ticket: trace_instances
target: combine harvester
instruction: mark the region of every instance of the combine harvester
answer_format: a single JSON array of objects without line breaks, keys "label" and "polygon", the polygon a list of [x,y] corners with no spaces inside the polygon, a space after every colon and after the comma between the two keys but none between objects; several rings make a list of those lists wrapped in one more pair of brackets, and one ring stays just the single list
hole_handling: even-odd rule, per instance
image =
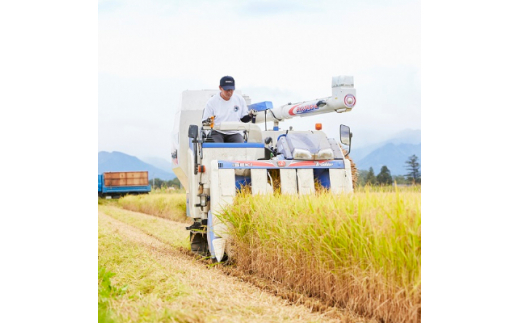
[{"label": "combine harvester", "polygon": [[[257,110],[256,117],[249,123],[235,122],[226,122],[214,127],[211,117],[201,123],[204,108],[210,97],[219,94],[219,90],[183,91],[181,101],[181,108],[176,114],[175,119],[172,158],[174,172],[186,190],[186,205],[187,215],[195,222],[186,230],[190,230],[191,250],[203,256],[210,256],[217,262],[226,260],[230,254],[226,223],[222,223],[216,216],[227,205],[232,203],[237,191],[246,185],[250,186],[252,194],[272,194],[275,189],[280,189],[282,194],[314,194],[316,180],[332,193],[343,194],[353,191],[351,164],[335,139],[327,137],[318,123],[315,130],[299,131],[279,129],[279,122],[298,116],[309,117],[332,112],[340,113],[351,111],[356,103],[356,93],[352,76],[332,77],[332,95],[325,98],[285,105],[274,108],[271,102],[264,102],[252,104],[247,96],[243,96],[250,110]],[[211,129],[227,131],[235,130],[244,131],[244,143],[213,143],[209,134]],[[351,132],[349,126],[341,125],[339,130],[341,143],[347,146],[346,154],[350,149]],[[267,122],[273,122],[273,128],[267,131]],[[241,95],[240,91],[235,91],[235,95]]]}]

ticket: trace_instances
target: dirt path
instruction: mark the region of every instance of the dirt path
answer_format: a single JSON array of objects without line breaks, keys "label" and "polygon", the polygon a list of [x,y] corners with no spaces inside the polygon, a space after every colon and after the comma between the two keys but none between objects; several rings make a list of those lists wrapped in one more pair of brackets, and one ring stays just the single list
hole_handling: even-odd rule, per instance
[{"label": "dirt path", "polygon": [[238,279],[227,275],[217,268],[209,267],[175,248],[175,243],[164,242],[146,232],[149,227],[142,230],[115,218],[126,215],[129,223],[141,219],[141,222],[148,220],[161,227],[166,226],[173,238],[179,230],[184,230],[184,224],[179,225],[170,221],[163,223],[162,219],[150,219],[147,215],[104,207],[100,207],[98,214],[100,249],[99,253],[100,263],[116,273],[113,279],[114,285],[128,285],[128,292],[121,298],[111,302],[111,307],[117,321],[190,322],[339,322],[340,318],[322,313],[311,313],[310,308],[300,305],[293,305],[286,301]]}]

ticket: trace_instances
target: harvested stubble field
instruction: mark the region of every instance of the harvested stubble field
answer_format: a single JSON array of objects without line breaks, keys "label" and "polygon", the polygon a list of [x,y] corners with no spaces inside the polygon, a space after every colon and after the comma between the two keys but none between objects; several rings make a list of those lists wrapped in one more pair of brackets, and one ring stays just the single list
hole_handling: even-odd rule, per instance
[{"label": "harvested stubble field", "polygon": [[[209,321],[256,321],[272,322],[277,321],[420,322],[421,296],[421,218],[420,187],[399,188],[363,188],[348,196],[336,196],[325,194],[304,197],[239,195],[234,203],[221,217],[233,224],[235,263],[230,266],[212,266],[189,255],[188,236],[183,224],[121,209],[135,209],[136,200],[124,198],[110,206],[100,205],[100,265],[114,273],[115,290],[127,285],[126,293],[110,300],[107,308],[118,321]],[[299,304],[308,305],[298,315],[275,313],[261,305],[253,310],[256,316],[250,317],[232,306],[244,306],[237,303],[215,305],[218,309],[227,304],[224,313],[209,306],[204,313],[189,304],[193,293],[199,293],[200,285],[176,297],[187,302],[182,308],[193,308],[193,312],[184,312],[167,301],[173,298],[161,296],[161,285],[167,282],[168,273],[158,282],[146,283],[148,278],[135,274],[135,267],[123,271],[113,263],[116,258],[118,266],[126,263],[111,253],[112,247],[106,246],[102,253],[103,228],[108,225],[102,218],[124,223],[128,227],[162,243],[164,249],[169,249],[173,258],[180,257],[190,262],[183,269],[184,273],[200,268],[222,275],[230,274],[261,288],[252,287],[251,293],[266,291],[286,307],[291,309],[302,308]],[[152,196],[141,196],[142,200],[158,201],[173,208],[186,198],[179,194],[162,194],[162,199]],[[156,264],[161,263],[159,272],[178,267],[165,260],[149,262],[149,274],[154,273]],[[207,289],[227,284],[218,278],[211,284],[200,281],[205,274],[196,279]],[[135,294],[138,289],[129,283],[148,285],[147,293]],[[138,305],[140,299],[149,297],[161,299],[154,302]],[[197,298],[196,302],[203,303],[213,304],[214,300]],[[164,208],[159,213],[147,212],[168,218]],[[117,307],[121,302],[130,307]],[[180,277],[182,284],[192,284],[186,281]],[[155,204],[141,201],[140,205]],[[185,215],[176,220],[185,221]],[[319,316],[306,316],[301,313]]]},{"label": "harvested stubble field", "polygon": [[191,254],[184,224],[144,214],[121,209],[116,204],[108,205],[100,204],[98,208],[99,237],[98,264],[99,268],[98,283],[98,305],[100,322],[342,322],[346,316],[348,322],[370,322],[362,318],[342,313],[333,309],[314,311],[307,306],[288,301],[250,283],[241,278],[224,271],[222,265],[214,265],[210,262],[201,260]]}]

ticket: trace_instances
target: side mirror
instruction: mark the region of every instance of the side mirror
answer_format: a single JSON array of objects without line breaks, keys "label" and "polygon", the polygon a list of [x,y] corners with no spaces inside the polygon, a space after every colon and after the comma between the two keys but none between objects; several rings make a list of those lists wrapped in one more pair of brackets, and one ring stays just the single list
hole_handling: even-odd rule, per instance
[{"label": "side mirror", "polygon": [[348,155],[350,153],[351,143],[352,134],[350,131],[350,127],[349,127],[345,125],[340,125],[340,142],[344,145],[348,146],[348,147],[346,150]]},{"label": "side mirror", "polygon": [[194,139],[198,137],[198,126],[196,125],[191,125],[189,126],[188,137]]}]

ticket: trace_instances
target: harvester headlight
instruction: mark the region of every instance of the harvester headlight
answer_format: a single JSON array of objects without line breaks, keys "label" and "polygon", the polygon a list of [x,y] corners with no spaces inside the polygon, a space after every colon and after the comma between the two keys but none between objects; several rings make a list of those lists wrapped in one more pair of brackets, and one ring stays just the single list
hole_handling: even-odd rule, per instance
[{"label": "harvester headlight", "polygon": [[323,149],[318,152],[317,157],[318,160],[329,160],[334,159],[334,155],[332,149],[330,148],[325,148],[327,149]]},{"label": "harvester headlight", "polygon": [[306,160],[311,160],[313,159],[312,156],[308,150],[301,149],[295,148],[292,153],[293,155],[293,159]]}]

